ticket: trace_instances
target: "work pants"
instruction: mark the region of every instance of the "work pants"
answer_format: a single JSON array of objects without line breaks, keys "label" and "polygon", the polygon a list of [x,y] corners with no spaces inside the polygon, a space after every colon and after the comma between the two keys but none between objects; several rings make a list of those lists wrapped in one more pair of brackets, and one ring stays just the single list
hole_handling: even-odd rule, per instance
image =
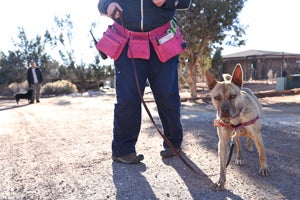
[{"label": "work pants", "polygon": [[[148,80],[156,103],[164,134],[176,148],[180,148],[181,146],[183,135],[182,127],[180,119],[180,100],[178,84],[178,55],[165,63],[161,63],[155,53],[151,45],[151,53],[150,60],[138,59],[134,59],[138,80],[142,94],[143,94],[147,80]],[[118,60],[115,61],[115,78],[116,100],[114,111],[114,124],[113,133],[112,152],[113,156],[123,156],[132,153],[136,153],[135,147],[141,127],[141,99],[138,91],[132,59],[128,58],[127,53],[127,45]],[[164,142],[162,147],[167,148],[167,144]]]},{"label": "work pants", "polygon": [[33,83],[35,84],[31,84],[31,88],[33,91],[31,99],[31,103],[32,101],[33,103],[35,98],[38,103],[40,100],[40,96],[41,84],[37,83]]}]

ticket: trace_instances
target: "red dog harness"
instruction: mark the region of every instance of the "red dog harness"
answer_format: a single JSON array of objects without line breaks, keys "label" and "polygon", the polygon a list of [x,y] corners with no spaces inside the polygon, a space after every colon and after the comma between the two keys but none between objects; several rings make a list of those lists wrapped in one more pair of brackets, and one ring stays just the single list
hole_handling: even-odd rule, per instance
[{"label": "red dog harness", "polygon": [[228,123],[226,123],[220,119],[215,119],[214,122],[214,126],[218,127],[222,126],[221,127],[227,128],[232,130],[236,130],[245,126],[247,126],[255,123],[259,118],[259,116],[254,117],[256,118],[250,120],[246,122],[235,125]]},{"label": "red dog harness", "polygon": [[230,151],[226,165],[226,167],[228,166],[231,159],[232,154],[234,146],[233,139],[236,135],[236,130],[241,128],[255,123],[259,118],[258,114],[255,118],[250,120],[246,122],[235,125],[228,123],[225,122],[220,119],[215,119],[214,122],[214,126],[219,127],[223,127],[231,130],[232,132],[231,140],[230,145]]}]

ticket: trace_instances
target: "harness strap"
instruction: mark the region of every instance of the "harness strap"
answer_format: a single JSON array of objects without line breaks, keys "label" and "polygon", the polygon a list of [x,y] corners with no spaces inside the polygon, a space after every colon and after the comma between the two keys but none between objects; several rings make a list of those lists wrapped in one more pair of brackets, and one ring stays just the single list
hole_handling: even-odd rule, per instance
[{"label": "harness strap", "polygon": [[241,128],[247,126],[254,124],[259,118],[258,114],[256,117],[246,122],[235,125],[228,123],[223,122],[221,119],[215,119],[214,122],[214,126],[217,127],[222,127],[227,128],[232,130],[236,130]]},{"label": "harness strap", "polygon": [[241,107],[239,111],[235,116],[234,116],[230,118],[235,118],[239,116],[243,109],[243,107]]}]

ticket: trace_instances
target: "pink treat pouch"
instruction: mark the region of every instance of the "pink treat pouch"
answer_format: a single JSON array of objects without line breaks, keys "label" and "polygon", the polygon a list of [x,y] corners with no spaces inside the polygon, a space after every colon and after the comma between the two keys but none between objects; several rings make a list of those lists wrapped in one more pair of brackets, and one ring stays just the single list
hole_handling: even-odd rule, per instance
[{"label": "pink treat pouch", "polygon": [[164,35],[155,37],[156,38],[151,38],[151,42],[153,46],[160,61],[164,63],[166,62],[173,57],[180,54],[185,48],[185,43],[181,34],[179,30],[178,29],[176,33],[168,33]]},{"label": "pink treat pouch", "polygon": [[107,30],[104,32],[103,36],[98,42],[96,45],[96,48],[111,58],[115,60],[117,60],[122,52],[125,46],[127,41],[125,37],[116,32],[116,30],[114,30],[113,26],[109,26]]},{"label": "pink treat pouch", "polygon": [[127,54],[129,58],[136,58],[149,60],[150,58],[150,47],[149,40],[146,34],[144,33],[136,33],[130,37],[129,42],[129,46]]}]

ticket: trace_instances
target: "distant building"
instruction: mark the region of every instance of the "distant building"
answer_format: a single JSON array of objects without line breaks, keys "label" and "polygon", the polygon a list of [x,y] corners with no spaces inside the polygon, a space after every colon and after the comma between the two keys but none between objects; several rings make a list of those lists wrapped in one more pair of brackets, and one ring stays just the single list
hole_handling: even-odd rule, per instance
[{"label": "distant building", "polygon": [[283,52],[263,51],[259,50],[250,50],[236,53],[223,56],[223,65],[220,73],[227,73],[231,74],[233,70],[237,63],[239,63],[242,65],[244,72],[244,80],[260,80],[273,79],[273,78],[286,76],[292,74],[300,74],[300,54],[289,53]]}]

